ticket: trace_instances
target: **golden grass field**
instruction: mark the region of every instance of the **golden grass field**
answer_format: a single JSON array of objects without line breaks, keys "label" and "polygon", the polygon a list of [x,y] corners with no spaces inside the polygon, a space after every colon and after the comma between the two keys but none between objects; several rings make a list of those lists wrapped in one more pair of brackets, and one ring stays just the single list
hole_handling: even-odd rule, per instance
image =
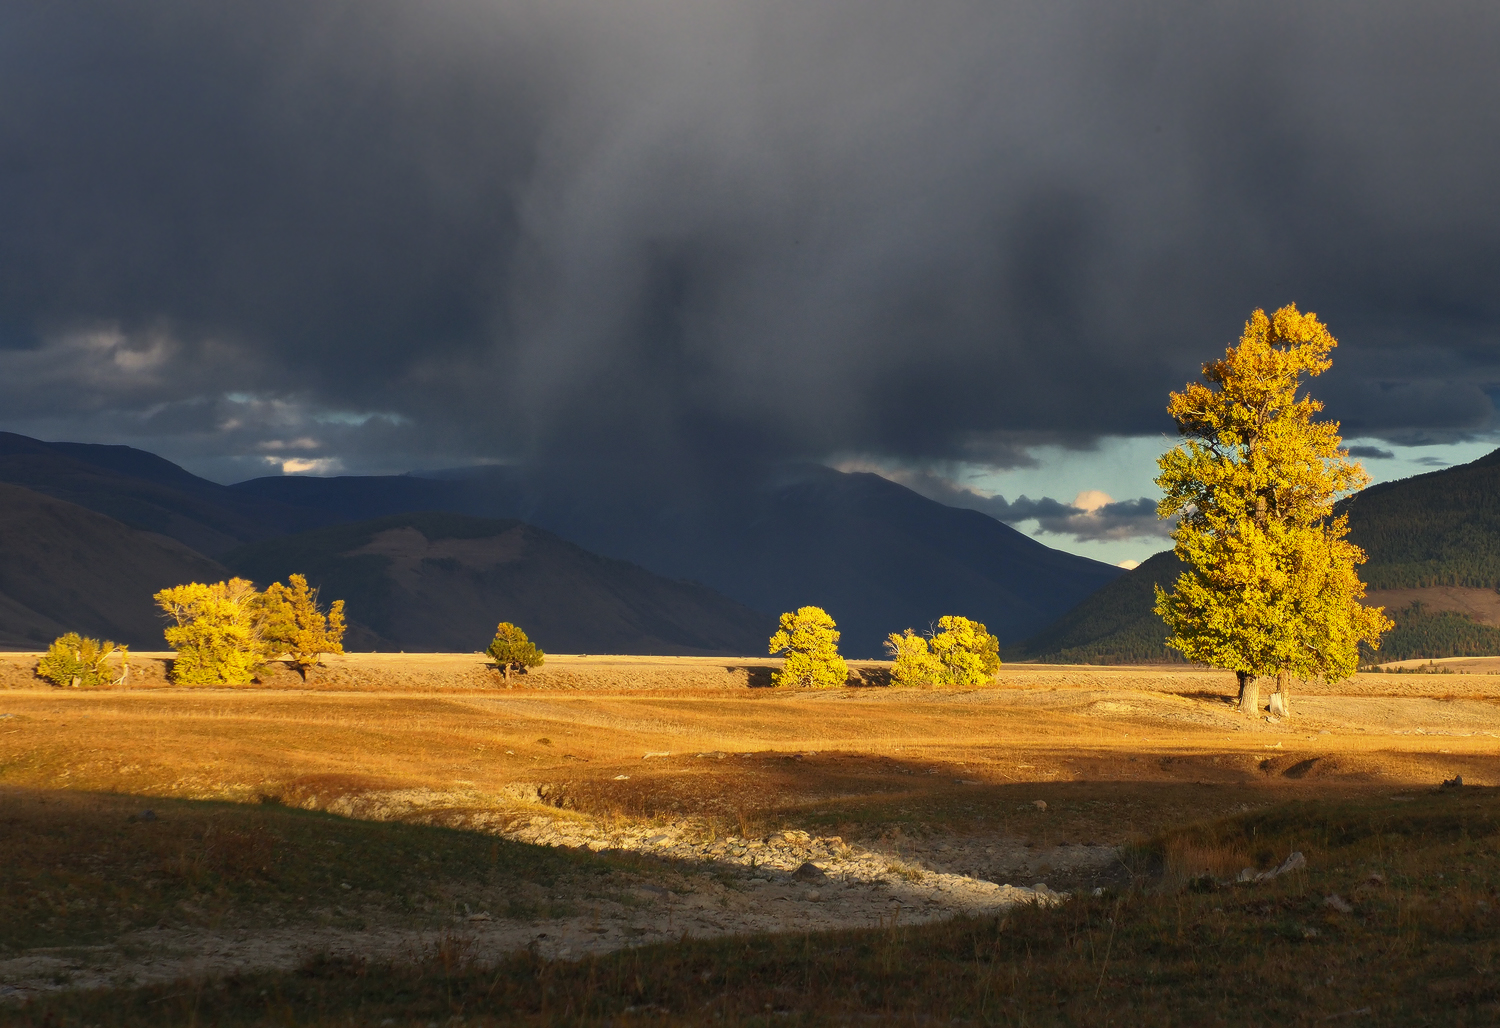
[{"label": "golden grass field", "polygon": [[[58,1003],[81,987],[154,988],[183,976],[282,974],[321,951],[415,967],[458,938],[477,967],[519,951],[553,962],[683,936],[868,929],[986,914],[963,889],[994,881],[1109,894],[1277,863],[1296,847],[1315,865],[1331,847],[1326,820],[1277,823],[1274,846],[1201,826],[1265,816],[1290,804],[1381,804],[1400,813],[1427,805],[1437,784],[1461,774],[1468,802],[1484,806],[1500,781],[1500,676],[1480,661],[1440,674],[1362,674],[1346,684],[1295,693],[1292,720],[1245,719],[1232,708],[1234,676],[1200,669],[1010,665],[985,689],[914,690],[886,687],[884,664],[856,663],[861,685],[818,693],[768,688],[772,660],[549,656],[545,668],[505,683],[474,654],[355,654],[332,658],[304,681],[289,671],[268,676],[265,687],[179,690],[164,683],[161,655],[137,657],[131,687],[89,691],[46,688],[28,673],[36,655],[0,654],[0,815],[9,827],[1,976],[15,1001]],[[754,848],[773,835],[830,873],[809,895],[783,871],[754,872]],[[283,1023],[325,1023],[299,1013]]]}]

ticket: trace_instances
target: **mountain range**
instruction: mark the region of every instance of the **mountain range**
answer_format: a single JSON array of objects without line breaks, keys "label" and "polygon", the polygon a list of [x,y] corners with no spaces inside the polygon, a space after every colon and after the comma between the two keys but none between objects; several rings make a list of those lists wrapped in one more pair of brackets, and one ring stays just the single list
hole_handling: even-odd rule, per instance
[{"label": "mountain range", "polygon": [[[1118,568],[1049,548],[982,513],[943,506],[876,475],[844,473],[818,466],[766,469],[724,478],[721,488],[691,497],[647,484],[554,469],[480,468],[422,475],[322,478],[282,476],[222,487],[158,457],[129,447],[47,442],[0,433],[0,480],[40,498],[16,503],[16,510],[54,512],[51,529],[36,516],[14,528],[16,544],[100,529],[85,514],[101,515],[114,524],[115,542],[92,553],[90,585],[74,570],[47,571],[42,563],[7,580],[9,606],[0,603],[0,645],[19,645],[66,625],[140,645],[159,645],[160,634],[146,627],[151,592],[179,581],[242,573],[261,583],[303,570],[327,599],[346,598],[352,648],[470,649],[482,644],[503,610],[554,652],[759,653],[778,613],[804,605],[823,606],[840,622],[844,653],[878,657],[885,634],[958,612],[982,621],[1007,643],[1024,638],[1123,573]],[[59,595],[87,596],[115,596],[135,614],[110,621],[102,600],[71,624]],[[481,519],[473,522],[411,517],[438,513]]]}]

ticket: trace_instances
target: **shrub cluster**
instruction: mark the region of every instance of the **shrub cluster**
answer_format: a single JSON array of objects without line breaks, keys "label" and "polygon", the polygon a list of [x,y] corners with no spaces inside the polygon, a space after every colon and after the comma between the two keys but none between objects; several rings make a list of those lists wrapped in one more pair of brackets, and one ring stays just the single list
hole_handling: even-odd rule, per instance
[{"label": "shrub cluster", "polygon": [[[128,680],[130,669],[128,647],[81,636],[71,631],[56,639],[38,663],[35,673],[59,686],[72,687],[95,687],[107,684],[121,684]],[[119,677],[113,677],[113,670],[107,661],[117,653],[119,657]]]},{"label": "shrub cluster", "polygon": [[310,590],[304,575],[292,574],[287,587],[275,582],[262,594],[249,581],[237,578],[213,584],[191,583],[162,590],[153,597],[173,623],[165,630],[166,641],[176,652],[170,675],[174,684],[249,684],[269,660],[284,659],[294,664],[305,675],[306,669],[317,664],[322,653],[343,653],[342,638],[345,629],[342,599],[333,603],[326,614],[318,608],[316,590]]},{"label": "shrub cluster", "polygon": [[894,661],[892,677],[897,684],[910,686],[927,685],[980,685],[993,680],[1001,665],[998,639],[989,633],[985,625],[957,615],[945,615],[938,620],[938,630],[923,637],[909,628],[902,634],[891,633],[885,644]]},{"label": "shrub cluster", "polygon": [[[979,685],[993,680],[1001,665],[998,640],[983,624],[958,615],[945,615],[938,620],[938,629],[922,637],[909,628],[903,633],[891,633],[885,644],[894,662],[892,680],[899,685]],[[821,608],[808,606],[781,615],[779,629],[768,642],[771,655],[786,654],[783,668],[771,676],[774,684],[829,688],[844,685],[848,677],[848,666],[837,650],[839,635],[834,619]]]}]

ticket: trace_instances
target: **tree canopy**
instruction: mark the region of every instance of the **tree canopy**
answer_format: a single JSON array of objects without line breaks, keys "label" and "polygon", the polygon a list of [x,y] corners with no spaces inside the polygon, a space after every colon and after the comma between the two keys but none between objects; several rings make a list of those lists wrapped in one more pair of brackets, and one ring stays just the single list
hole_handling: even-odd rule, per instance
[{"label": "tree canopy", "polygon": [[495,636],[486,651],[508,681],[512,670],[519,671],[543,665],[545,654],[531,642],[524,631],[513,623],[503,622],[497,625]]},{"label": "tree canopy", "polygon": [[900,685],[978,685],[993,680],[1001,665],[998,639],[989,633],[985,625],[957,615],[945,615],[938,620],[939,631],[930,632],[928,637],[920,636],[908,627],[903,634],[891,633],[885,645],[893,660],[892,679]]},{"label": "tree canopy", "polygon": [[[128,647],[86,637],[70,631],[54,641],[45,655],[39,660],[36,670],[38,675],[60,686],[74,687],[85,686],[91,687],[122,683],[128,679],[130,671]],[[107,660],[117,654],[120,660],[120,676],[114,679]]]},{"label": "tree canopy", "polygon": [[1157,611],[1172,633],[1167,643],[1191,660],[1236,671],[1242,678],[1241,706],[1256,709],[1255,678],[1275,674],[1283,690],[1288,676],[1346,678],[1357,668],[1360,641],[1374,645],[1390,623],[1379,609],[1361,604],[1366,589],[1357,574],[1365,553],[1347,540],[1347,515],[1333,516],[1334,501],[1369,481],[1362,467],[1342,449],[1337,423],[1315,419],[1324,404],[1308,395],[1298,395],[1303,374],[1313,378],[1329,368],[1336,341],[1316,316],[1289,305],[1270,316],[1257,309],[1223,359],[1204,364],[1202,381],[1170,395],[1169,411],[1185,441],[1159,458],[1160,516],[1179,518],[1173,534],[1176,554],[1187,566],[1170,593],[1156,587]]},{"label": "tree canopy", "polygon": [[284,656],[298,667],[305,676],[306,670],[318,664],[323,653],[343,653],[342,638],[345,628],[343,613],[344,600],[333,601],[326,615],[317,606],[317,590],[310,590],[305,576],[295,573],[289,576],[287,587],[276,581],[253,600],[256,625],[268,659]]},{"label": "tree canopy", "polygon": [[306,669],[317,664],[321,653],[342,653],[343,601],[334,601],[326,615],[318,609],[316,591],[309,589],[304,575],[289,575],[290,587],[275,582],[263,593],[256,591],[252,582],[239,578],[211,584],[190,583],[161,590],[152,597],[172,621],[165,631],[166,640],[176,652],[171,671],[172,681],[179,684],[249,684],[268,660],[286,656],[305,674]]},{"label": "tree canopy", "polygon": [[805,605],[794,613],[783,613],[780,618],[780,629],[769,639],[769,652],[773,655],[785,653],[783,668],[772,676],[773,684],[832,688],[844,685],[848,677],[847,663],[838,653],[839,634],[834,620],[824,609]]},{"label": "tree canopy", "polygon": [[253,603],[256,594],[252,582],[233,577],[229,581],[210,584],[190,583],[161,590],[153,597],[173,623],[165,629],[166,640],[176,651],[171,673],[172,680],[179,684],[250,684],[264,661],[264,648],[256,626]]}]

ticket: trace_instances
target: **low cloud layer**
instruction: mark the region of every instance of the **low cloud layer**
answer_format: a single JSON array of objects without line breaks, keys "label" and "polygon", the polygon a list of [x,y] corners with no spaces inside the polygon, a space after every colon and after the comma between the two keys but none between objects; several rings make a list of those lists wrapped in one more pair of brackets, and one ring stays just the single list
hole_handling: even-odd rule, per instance
[{"label": "low cloud layer", "polygon": [[1147,498],[1117,501],[1101,491],[1091,490],[1081,493],[1070,503],[1047,497],[1032,499],[1023,495],[1013,501],[977,490],[931,470],[907,468],[891,468],[858,461],[844,461],[837,465],[840,470],[872,472],[904,485],[925,496],[950,506],[980,511],[1008,524],[1020,526],[1035,522],[1035,531],[1067,536],[1080,543],[1105,541],[1158,540],[1169,537],[1174,522],[1158,520],[1155,500]]},{"label": "low cloud layer", "polygon": [[[1492,434],[1500,379],[1500,200],[1500,9],[1491,4],[1153,4],[735,0],[711,4],[553,0],[97,2],[12,5],[0,16],[0,421],[34,435],[135,441],[229,478],[273,470],[388,470],[499,459],[669,465],[690,478],[731,463],[867,453],[911,466],[1024,466],[1034,446],[1165,431],[1165,397],[1234,339],[1251,308],[1294,301],[1323,315],[1343,344],[1317,390],[1348,435],[1409,446]],[[1099,505],[977,497],[992,513],[1091,539],[1146,535],[1146,500]]]}]

